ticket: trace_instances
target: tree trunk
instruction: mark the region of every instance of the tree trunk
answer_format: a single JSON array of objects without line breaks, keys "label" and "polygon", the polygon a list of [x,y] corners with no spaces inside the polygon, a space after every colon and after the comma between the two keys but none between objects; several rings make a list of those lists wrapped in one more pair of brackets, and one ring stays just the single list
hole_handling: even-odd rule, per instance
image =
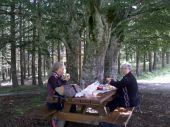
[{"label": "tree trunk", "polygon": [[2,80],[5,81],[6,80],[5,75],[4,60],[4,57],[2,55],[2,68],[1,66],[2,74]]},{"label": "tree trunk", "polygon": [[76,30],[77,26],[76,23],[74,19],[72,19],[70,28],[68,28],[68,33],[70,33],[68,37],[67,36],[67,40],[65,40],[66,53],[66,57],[67,61],[66,68],[67,72],[71,75],[71,80],[69,80],[73,83],[77,83],[78,81],[78,61],[79,57],[78,52],[80,40],[80,35],[77,30],[77,28]]},{"label": "tree trunk", "polygon": [[30,54],[31,53],[27,52],[27,76],[30,77]]},{"label": "tree trunk", "polygon": [[104,76],[104,78],[110,77],[114,79],[118,78],[117,77],[117,73],[118,71],[117,67],[118,63],[117,63],[120,47],[120,39],[118,37],[114,36],[113,37],[112,35],[111,40],[106,53],[105,60]]},{"label": "tree trunk", "polygon": [[45,78],[46,75],[46,59],[44,55],[43,60],[43,72]]},{"label": "tree trunk", "polygon": [[[24,58],[24,51],[22,45],[22,36],[23,38],[22,29],[22,17],[20,17],[19,22],[19,31],[20,35],[19,39],[20,45],[20,71],[21,85],[24,85],[24,60],[23,62]],[[20,2],[19,10],[20,14],[22,12],[21,8],[21,4]]]},{"label": "tree trunk", "polygon": [[162,68],[166,67],[165,66],[165,54],[163,50],[162,52]]},{"label": "tree trunk", "polygon": [[52,65],[51,58],[50,60],[50,55],[46,55],[48,56],[45,56],[45,60],[46,64],[45,62],[46,67],[46,71],[49,71]]},{"label": "tree trunk", "polygon": [[120,67],[121,63],[120,62],[121,58],[121,54],[119,50],[118,61],[118,72],[117,70],[118,74],[122,73],[120,71]]},{"label": "tree trunk", "polygon": [[88,27],[87,31],[89,32],[87,41],[84,47],[84,58],[82,72],[82,78],[86,83],[86,85],[88,85],[96,80],[103,81],[104,75],[104,67],[106,52],[110,40],[111,28],[105,17],[105,15],[100,14],[98,7],[97,8],[95,4],[92,6],[94,6],[93,10],[89,10],[93,12],[92,13],[89,17],[88,21]]},{"label": "tree trunk", "polygon": [[42,62],[41,49],[39,47],[38,52],[38,83],[40,86],[43,85],[42,76]]},{"label": "tree trunk", "polygon": [[40,8],[41,10],[41,6],[42,0],[38,0],[37,3],[37,16],[36,23],[38,35],[38,45],[39,43],[38,48],[38,84],[39,86],[43,85],[42,76],[42,53],[43,45],[45,42],[44,36],[43,33],[42,18],[41,20],[42,16]]},{"label": "tree trunk", "polygon": [[126,46],[125,51],[126,61],[129,61],[129,56],[128,51]]},{"label": "tree trunk", "polygon": [[25,48],[23,48],[23,78],[26,79],[26,57]]},{"label": "tree trunk", "polygon": [[157,53],[155,51],[154,53],[153,66],[153,70],[156,70],[157,62]]},{"label": "tree trunk", "polygon": [[58,41],[57,50],[57,54],[58,52],[57,58],[58,56],[58,63],[61,59],[60,50],[60,43]]},{"label": "tree trunk", "polygon": [[149,56],[148,55],[149,58],[149,72],[152,72],[152,52],[150,50],[148,54]]},{"label": "tree trunk", "polygon": [[78,71],[78,76],[79,74],[78,79],[80,82],[82,70],[82,47],[81,42],[80,40],[78,51],[78,57],[79,55],[78,59],[79,57],[78,62],[78,69],[79,67]]},{"label": "tree trunk", "polygon": [[38,15],[37,22],[38,38],[39,45],[38,50],[38,83],[40,86],[43,85],[42,76],[42,52],[43,46],[42,46],[45,42],[44,36],[43,33],[42,18],[41,10],[41,6],[42,0],[38,0],[37,7],[38,12],[37,10],[38,13],[36,14]]},{"label": "tree trunk", "polygon": [[20,48],[20,67],[21,71],[20,69],[21,81],[21,85],[24,85],[24,66],[23,55],[24,51],[23,53],[23,48]]},{"label": "tree trunk", "polygon": [[36,47],[35,49],[36,43],[35,45],[36,41],[36,30],[35,25],[34,23],[33,30],[33,37],[32,50],[32,69],[31,67],[32,71],[32,85],[36,85],[36,71],[35,68],[36,70],[35,64],[35,59],[36,61],[35,56]]},{"label": "tree trunk", "polygon": [[71,79],[70,82],[73,83],[78,83],[79,77],[78,73],[79,71],[79,46],[81,42],[79,29],[79,25],[78,24],[74,18],[71,18],[71,20],[70,24],[71,24],[68,28],[68,32],[69,34],[63,42],[65,42],[66,52],[66,61],[67,59],[66,68],[67,72],[71,75]]},{"label": "tree trunk", "polygon": [[138,47],[136,50],[136,75],[139,76],[139,75],[140,71],[139,73],[140,65],[140,53]]},{"label": "tree trunk", "polygon": [[11,67],[12,81],[13,87],[17,87],[18,85],[17,73],[16,68],[16,44],[15,39],[16,41],[15,36],[15,2],[11,2],[11,14],[10,18],[11,28],[10,33],[11,31],[11,39],[10,37],[11,41],[10,39],[11,45]]},{"label": "tree trunk", "polygon": [[[28,63],[26,63],[26,50],[25,49],[27,48],[23,47],[23,65],[24,63],[23,67],[23,71],[24,79],[26,79],[26,67]],[[23,40],[24,44],[26,41],[25,32],[26,34],[25,30],[26,26],[24,25],[26,24],[23,20],[22,29]]]},{"label": "tree trunk", "polygon": [[10,81],[12,79],[11,68],[10,69],[8,68],[9,75]]},{"label": "tree trunk", "polygon": [[170,64],[170,52],[166,52],[166,64]]},{"label": "tree trunk", "polygon": [[54,42],[52,42],[51,52],[51,56],[52,60],[51,58],[52,61],[52,65],[54,62]]},{"label": "tree trunk", "polygon": [[143,71],[146,72],[146,54],[144,54],[143,63]]},{"label": "tree trunk", "polygon": [[7,68],[4,68],[4,71],[5,79],[9,79],[8,78]]},{"label": "tree trunk", "polygon": [[[37,23],[36,25],[36,19],[34,19],[33,22],[33,35],[32,50],[32,85],[36,85],[36,66],[35,68],[36,61],[35,63],[36,59],[35,57],[36,47],[36,34],[37,36],[36,32],[37,34],[36,30],[37,31],[36,27]],[[34,7],[35,10],[36,8],[36,0],[33,1]]]},{"label": "tree trunk", "polygon": [[[67,64],[66,62],[67,74],[68,72],[71,76],[71,80],[73,83],[77,83],[78,81],[78,53],[76,52],[78,47],[77,46],[73,46],[73,48],[71,50],[67,48],[66,47]],[[73,50],[75,51],[72,51]]]}]

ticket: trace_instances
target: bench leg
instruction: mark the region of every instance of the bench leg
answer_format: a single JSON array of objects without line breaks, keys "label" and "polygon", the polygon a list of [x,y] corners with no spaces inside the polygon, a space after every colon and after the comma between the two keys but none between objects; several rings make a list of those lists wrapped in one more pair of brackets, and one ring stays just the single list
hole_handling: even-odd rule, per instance
[{"label": "bench leg", "polygon": [[135,107],[135,111],[139,113],[142,113],[140,105],[139,105]]},{"label": "bench leg", "polygon": [[56,127],[64,127],[65,125],[65,121],[63,121],[59,120],[58,122],[58,126]]}]

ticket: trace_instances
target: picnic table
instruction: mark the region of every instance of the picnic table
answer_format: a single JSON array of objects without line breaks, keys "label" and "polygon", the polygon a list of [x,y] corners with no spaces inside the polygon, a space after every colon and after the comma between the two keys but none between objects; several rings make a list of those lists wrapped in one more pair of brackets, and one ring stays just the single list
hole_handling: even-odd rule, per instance
[{"label": "picnic table", "polygon": [[[64,99],[64,106],[63,110],[59,111],[55,110],[51,110],[44,106],[36,112],[32,113],[34,114],[29,116],[37,120],[49,120],[53,117],[57,117],[59,120],[75,122],[90,124],[98,125],[100,122],[104,122],[114,124],[120,125],[126,127],[127,124],[132,115],[134,108],[125,108],[119,107],[117,108],[112,112],[109,111],[106,106],[107,102],[112,100],[115,96],[116,90],[111,90],[111,91],[104,93],[96,95],[85,96],[81,97],[67,98]],[[71,106],[76,104],[77,108],[76,112],[70,112]],[[52,97],[54,98],[49,102],[53,103],[57,102],[57,98],[56,97]]]},{"label": "picnic table", "polygon": [[[96,95],[86,96],[81,97],[69,98],[65,99],[64,104],[64,109],[61,111],[59,111],[54,114],[58,119],[66,121],[76,122],[89,124],[93,124],[97,125],[101,122],[105,122],[115,124],[119,124],[125,126],[126,126],[127,123],[132,113],[133,108],[129,109],[117,108],[114,112],[110,112],[107,108],[106,106],[107,102],[111,100],[114,96],[116,92],[116,90],[111,90],[111,91],[104,93]],[[70,112],[70,109],[72,105],[77,105],[77,106],[79,110],[76,112]],[[87,110],[90,109],[89,111]]]}]

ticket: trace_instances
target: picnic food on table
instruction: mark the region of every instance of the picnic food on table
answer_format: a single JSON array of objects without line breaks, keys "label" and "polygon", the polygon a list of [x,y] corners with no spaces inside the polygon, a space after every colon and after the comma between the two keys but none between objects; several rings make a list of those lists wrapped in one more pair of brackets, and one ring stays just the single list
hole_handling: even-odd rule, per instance
[{"label": "picnic food on table", "polygon": [[99,85],[97,88],[97,90],[113,90],[114,87],[108,84],[104,84],[106,85]]}]

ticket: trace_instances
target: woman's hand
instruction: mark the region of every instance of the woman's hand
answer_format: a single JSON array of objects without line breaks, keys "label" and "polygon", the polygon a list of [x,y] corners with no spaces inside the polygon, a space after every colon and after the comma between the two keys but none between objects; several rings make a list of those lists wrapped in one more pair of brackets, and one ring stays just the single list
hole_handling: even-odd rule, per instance
[{"label": "woman's hand", "polygon": [[110,83],[112,79],[113,78],[106,78],[107,83],[110,84]]},{"label": "woman's hand", "polygon": [[70,80],[70,74],[67,73],[63,75],[62,78],[62,79],[66,81]]}]

